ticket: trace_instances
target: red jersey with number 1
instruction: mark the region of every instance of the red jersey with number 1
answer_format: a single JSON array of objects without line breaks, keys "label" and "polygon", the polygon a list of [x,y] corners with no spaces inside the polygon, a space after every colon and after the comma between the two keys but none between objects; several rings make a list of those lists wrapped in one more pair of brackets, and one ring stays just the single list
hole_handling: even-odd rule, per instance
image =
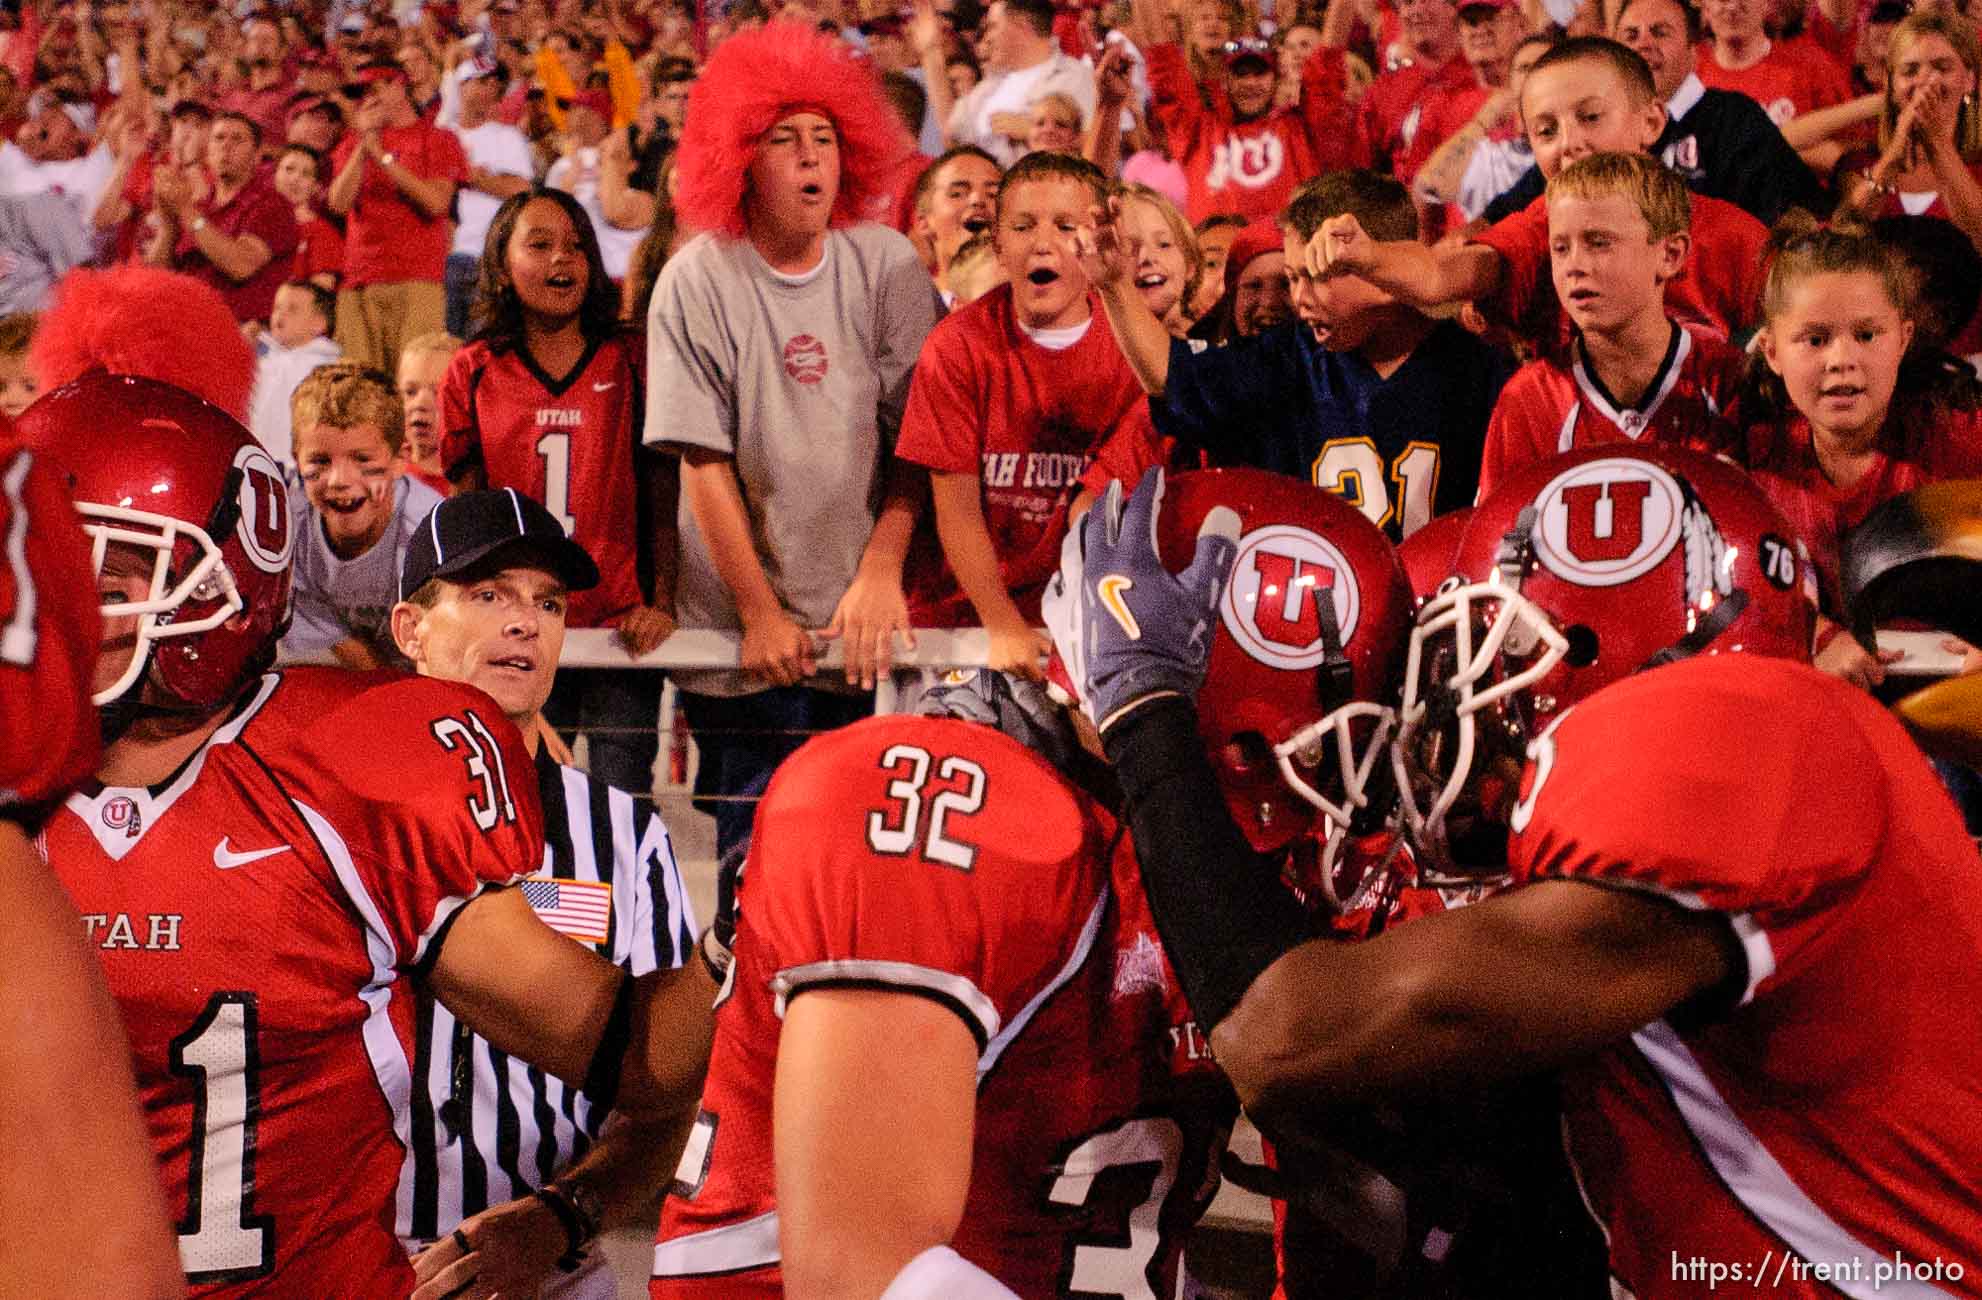
[{"label": "red jersey with number 1", "polygon": [[[1650,1024],[1563,1081],[1570,1143],[1592,1211],[1607,1228],[1613,1275],[1640,1300],[1705,1295],[1707,1275],[1687,1271],[1694,1258],[1763,1269],[1770,1296],[1982,1295],[1982,870],[1959,813],[1900,724],[1865,691],[1799,663],[1723,653],[1656,669],[1610,686],[1577,706],[1535,747],[1509,851],[1515,884],[1562,878],[1663,896],[1682,908],[1722,913],[1744,956],[1727,987]],[[1925,1287],[1876,1278],[1897,1259],[1911,1268],[1942,1266]],[[1795,1262],[1844,1266],[1835,1290]]]},{"label": "red jersey with number 1", "polygon": [[451,479],[479,464],[490,488],[512,488],[536,500],[562,521],[568,535],[590,553],[602,575],[597,588],[572,594],[567,622],[573,627],[607,626],[644,601],[638,573],[638,475],[635,456],[644,419],[645,346],[642,337],[628,332],[591,345],[571,372],[560,379],[548,375],[523,347],[498,352],[483,340],[470,343],[454,356],[439,388],[442,465]]},{"label": "red jersey with number 1", "polygon": [[1159,947],[1125,830],[1035,753],[988,727],[949,719],[896,716],[867,720],[811,741],[781,766],[759,807],[743,891],[734,971],[720,1007],[702,1114],[663,1209],[651,1288],[655,1300],[740,1300],[781,1296],[771,1108],[782,1013],[789,1000],[821,987],[885,988],[930,999],[959,1016],[978,1043],[978,1084],[970,1188],[952,1248],[1028,1300],[1065,1295],[1177,1295],[1182,1242],[1218,1187],[1217,1161],[1237,1109]]},{"label": "red jersey with number 1", "polygon": [[542,863],[541,815],[531,760],[518,734],[487,696],[471,687],[425,679],[308,668],[269,674],[172,779],[152,789],[85,786],[45,828],[46,855],[79,911],[129,1032],[139,1093],[194,1296],[274,1295],[361,1300],[411,1293],[414,1275],[394,1231],[394,1198],[404,1149],[393,1128],[411,1085],[411,973],[432,961],[449,919],[486,885],[505,883]]}]

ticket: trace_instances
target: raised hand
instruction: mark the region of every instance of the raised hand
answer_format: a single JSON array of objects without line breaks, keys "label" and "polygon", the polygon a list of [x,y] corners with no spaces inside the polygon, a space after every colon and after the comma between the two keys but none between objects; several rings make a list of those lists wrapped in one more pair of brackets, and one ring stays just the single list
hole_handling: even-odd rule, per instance
[{"label": "raised hand", "polygon": [[1375,242],[1354,215],[1345,213],[1325,220],[1310,240],[1304,252],[1308,273],[1317,278],[1360,273],[1368,269],[1375,261]]},{"label": "raised hand", "polygon": [[1103,732],[1142,703],[1167,695],[1194,696],[1203,679],[1214,639],[1220,603],[1236,551],[1241,520],[1225,506],[1210,510],[1198,531],[1192,563],[1180,574],[1171,575],[1159,555],[1156,530],[1166,483],[1162,469],[1150,469],[1126,502],[1119,479],[1069,533],[1062,546],[1061,567],[1049,583],[1043,608],[1055,645],[1080,694],[1081,707]]},{"label": "raised hand", "polygon": [[1118,223],[1121,217],[1120,198],[1111,198],[1105,208],[1099,205],[1090,206],[1088,220],[1077,228],[1074,235],[1075,253],[1083,271],[1097,288],[1109,285],[1132,285],[1135,271],[1135,260],[1119,235]]}]

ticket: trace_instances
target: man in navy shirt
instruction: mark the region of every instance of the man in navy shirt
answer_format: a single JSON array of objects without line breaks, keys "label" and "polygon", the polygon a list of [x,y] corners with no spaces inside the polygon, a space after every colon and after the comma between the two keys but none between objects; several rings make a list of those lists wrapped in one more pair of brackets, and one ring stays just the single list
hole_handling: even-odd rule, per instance
[{"label": "man in navy shirt", "polygon": [[1472,505],[1488,419],[1513,360],[1452,322],[1426,316],[1355,276],[1315,279],[1305,273],[1305,245],[1326,219],[1349,212],[1382,239],[1417,239],[1417,215],[1404,185],[1371,172],[1332,172],[1302,184],[1281,216],[1296,320],[1216,351],[1171,339],[1134,289],[1134,264],[1122,251],[1109,221],[1081,232],[1084,256],[1115,333],[1150,398],[1151,419],[1158,433],[1206,453],[1215,464],[1250,465],[1304,478],[1343,496],[1398,541],[1437,515]]}]

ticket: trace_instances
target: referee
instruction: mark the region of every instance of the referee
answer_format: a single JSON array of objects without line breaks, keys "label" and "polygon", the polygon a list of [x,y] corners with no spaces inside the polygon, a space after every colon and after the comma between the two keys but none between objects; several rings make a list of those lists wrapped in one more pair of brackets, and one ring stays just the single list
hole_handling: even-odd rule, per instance
[{"label": "referee", "polygon": [[[533,755],[545,822],[545,862],[519,885],[542,920],[637,975],[680,964],[692,950],[696,929],[667,833],[656,815],[640,813],[633,797],[549,758],[532,723],[555,681],[569,594],[595,586],[600,576],[591,558],[540,504],[511,490],[471,492],[445,500],[416,529],[404,558],[390,627],[396,644],[422,675],[467,682],[483,689],[521,730]],[[498,1207],[475,1226],[475,1248],[494,1270],[513,1277],[517,1269],[543,1277],[542,1296],[615,1299],[618,1284],[600,1252],[580,1253],[601,1227],[641,1222],[650,1232],[683,1132],[650,1130],[591,1106],[583,1094],[462,1029],[422,986],[416,1005],[414,1079],[401,1121],[408,1145],[398,1190],[397,1231],[411,1253],[440,1242],[427,1262],[437,1269],[461,1256],[450,1236],[461,1222]],[[546,1013],[555,1014],[555,991],[546,990]]]}]

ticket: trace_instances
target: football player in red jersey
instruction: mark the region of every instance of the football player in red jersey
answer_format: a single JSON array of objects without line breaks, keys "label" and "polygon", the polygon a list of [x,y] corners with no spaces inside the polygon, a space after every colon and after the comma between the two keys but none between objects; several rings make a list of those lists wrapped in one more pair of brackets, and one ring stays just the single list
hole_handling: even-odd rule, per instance
[{"label": "football player in red jersey", "polygon": [[[703,1111],[664,1208],[651,1288],[656,1299],[777,1296],[962,1297],[1178,1294],[1182,1239],[1211,1198],[1234,1106],[1156,940],[1124,833],[1067,718],[1024,682],[983,674],[938,690],[934,716],[877,717],[811,740],[777,771],[759,808],[741,894],[733,973],[722,1004]],[[1163,550],[1175,563],[1242,574],[1224,608],[1197,611],[1192,631],[1209,650],[1212,683],[1190,743],[1220,764],[1219,792],[1264,851],[1311,833],[1339,846],[1352,814],[1370,802],[1364,779],[1381,771],[1389,692],[1409,604],[1388,540],[1349,505],[1301,481],[1246,470],[1180,476]]]},{"label": "football player in red jersey", "polygon": [[[509,882],[542,862],[542,830],[527,750],[492,700],[473,688],[429,679],[312,669],[266,672],[288,608],[292,529],[279,469],[233,416],[142,371],[161,320],[198,332],[199,348],[240,345],[217,296],[180,277],[144,280],[113,273],[69,285],[43,326],[72,364],[42,375],[50,391],[21,424],[29,445],[64,469],[94,549],[105,631],[94,679],[107,739],[97,774],[47,824],[47,859],[75,900],[127,1022],[143,1108],[177,1228],[180,1259],[195,1295],[374,1296],[411,1293],[415,1275],[393,1232],[392,1201],[402,1155],[391,1116],[409,1081],[410,978],[425,979],[453,1012],[503,1049],[638,1114],[689,1116],[706,1055],[712,979],[701,963],[636,981],[543,925]],[[549,1249],[468,1251],[445,1282],[454,1294],[525,1293],[546,1255],[580,1254],[601,1210],[591,1187],[565,1178],[537,1194]]]},{"label": "football player in red jersey", "polygon": [[0,1257],[6,1260],[0,1295],[27,1297],[171,1297],[184,1291],[155,1171],[138,1117],[123,1031],[100,971],[79,939],[81,922],[29,839],[58,801],[88,775],[98,755],[97,725],[89,689],[100,633],[85,542],[55,475],[26,451],[0,440],[0,536],[8,540],[0,570],[0,805],[0,947],[11,963],[0,1010],[0,1192]]},{"label": "football player in red jersey", "polygon": [[1862,693],[1806,666],[1813,610],[1806,561],[1758,490],[1732,466],[1675,448],[1597,448],[1519,470],[1469,520],[1451,579],[1418,615],[1396,749],[1422,880],[1504,878],[1495,896],[1352,945],[1285,944],[1274,893],[1242,868],[1239,836],[1199,814],[1213,781],[1183,744],[1192,657],[1181,637],[1142,615],[1179,588],[1136,531],[1084,527],[1085,606],[1104,612],[1111,587],[1145,634],[1134,640],[1091,612],[1085,686],[1106,711],[1103,740],[1121,775],[1149,903],[1192,1006],[1251,1113],[1269,1131],[1301,1131],[1334,1106],[1566,1068],[1567,1126],[1588,1205],[1606,1232],[1616,1286],[1639,1297],[1691,1296],[1731,1278],[1778,1295],[1982,1295],[1982,1104],[1982,864],[1952,805],[1900,725]]}]

